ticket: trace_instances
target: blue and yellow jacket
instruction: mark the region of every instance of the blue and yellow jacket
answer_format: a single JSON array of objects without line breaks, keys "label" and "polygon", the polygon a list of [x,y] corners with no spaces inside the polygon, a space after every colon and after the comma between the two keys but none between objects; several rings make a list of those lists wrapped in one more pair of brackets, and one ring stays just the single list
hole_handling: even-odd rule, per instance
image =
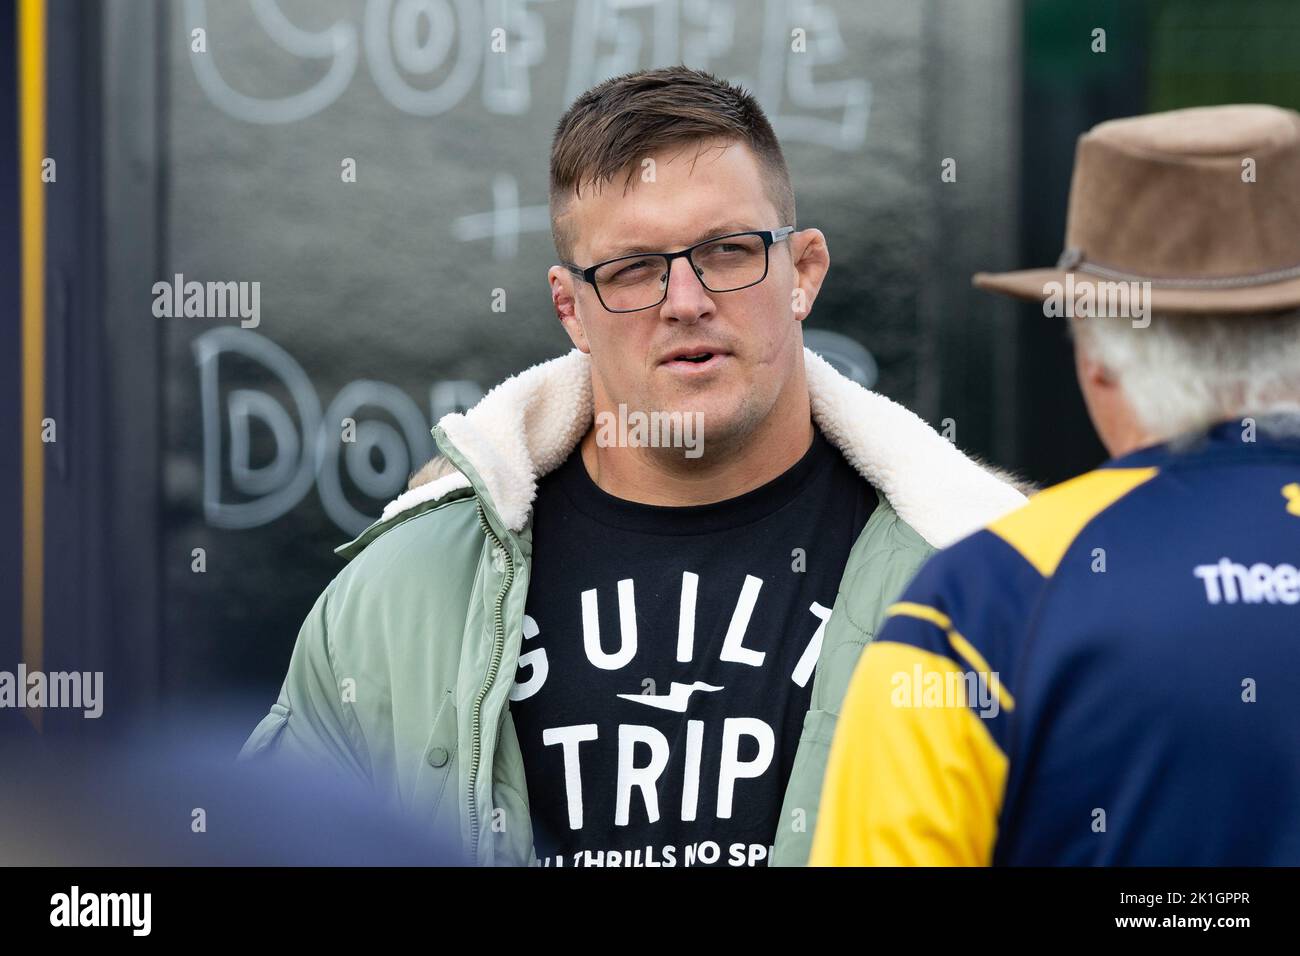
[{"label": "blue and yellow jacket", "polygon": [[1037,495],[1027,505],[931,558],[896,604],[855,670],[831,751],[811,861],[815,865],[1300,865],[1300,438],[1255,433],[1248,421],[1218,425],[1203,436],[1136,452]]}]

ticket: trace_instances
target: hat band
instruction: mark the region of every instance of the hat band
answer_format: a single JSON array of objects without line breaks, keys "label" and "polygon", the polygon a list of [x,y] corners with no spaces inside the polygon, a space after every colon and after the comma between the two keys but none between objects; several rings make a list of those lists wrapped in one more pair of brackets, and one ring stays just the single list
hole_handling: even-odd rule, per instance
[{"label": "hat band", "polygon": [[1079,271],[1105,278],[1118,280],[1148,282],[1157,287],[1205,289],[1240,288],[1267,285],[1300,277],[1300,265],[1253,275],[1220,277],[1153,277],[1124,272],[1084,260],[1082,250],[1067,247],[1058,259],[1057,268],[1069,271]]}]

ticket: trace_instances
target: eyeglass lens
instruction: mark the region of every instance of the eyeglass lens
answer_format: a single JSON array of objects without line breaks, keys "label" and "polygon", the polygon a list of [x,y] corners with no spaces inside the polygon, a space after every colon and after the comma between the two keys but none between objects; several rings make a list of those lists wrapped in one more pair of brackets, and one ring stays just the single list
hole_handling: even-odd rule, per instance
[{"label": "eyeglass lens", "polygon": [[[766,267],[766,245],[761,236],[744,235],[719,238],[694,249],[690,255],[705,289],[714,292],[732,291],[756,283],[763,277]],[[625,258],[601,265],[595,272],[596,287],[606,307],[613,310],[636,310],[656,305],[664,298],[668,277],[668,259],[662,255],[648,254],[643,256]]]}]

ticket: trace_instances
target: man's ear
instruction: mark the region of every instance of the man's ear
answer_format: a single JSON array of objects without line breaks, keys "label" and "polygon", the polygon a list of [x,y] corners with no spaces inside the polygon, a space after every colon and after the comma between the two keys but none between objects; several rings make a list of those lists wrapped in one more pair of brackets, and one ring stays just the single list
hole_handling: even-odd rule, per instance
[{"label": "man's ear", "polygon": [[590,349],[584,330],[576,312],[575,285],[577,280],[563,266],[555,265],[548,270],[548,276],[555,313],[574,345],[581,351],[590,354]]},{"label": "man's ear", "polygon": [[[1104,389],[1113,387],[1116,383],[1115,376],[1092,352],[1085,337],[1079,333],[1075,327],[1071,326],[1077,376],[1081,385]],[[1071,322],[1080,322],[1085,320],[1075,317]]]},{"label": "man's ear", "polygon": [[823,234],[819,229],[810,228],[794,233],[790,238],[795,272],[795,290],[792,303],[796,319],[800,321],[807,318],[810,313],[830,265],[829,251]]},{"label": "man's ear", "polygon": [[1090,383],[1100,387],[1113,387],[1116,383],[1116,378],[1107,366],[1085,352],[1082,362],[1084,374]]}]

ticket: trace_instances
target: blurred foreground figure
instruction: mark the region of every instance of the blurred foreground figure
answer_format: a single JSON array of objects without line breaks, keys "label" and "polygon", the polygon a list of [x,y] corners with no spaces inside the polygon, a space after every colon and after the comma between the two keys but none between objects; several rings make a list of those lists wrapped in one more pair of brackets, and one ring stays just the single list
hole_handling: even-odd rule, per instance
[{"label": "blurred foreground figure", "polygon": [[[230,743],[236,730],[230,716],[171,713],[158,729],[110,740],[72,741],[32,734],[21,716],[0,722],[0,866],[388,866],[460,865],[464,862],[452,840],[438,842],[426,829],[396,815],[374,792],[339,774],[304,766],[288,768],[233,762]],[[231,707],[227,715],[245,712]]]},{"label": "blurred foreground figure", "polygon": [[1058,268],[974,277],[979,287],[1045,302],[1044,315],[1070,318],[1079,382],[1093,422],[1113,458],[1099,469],[1064,483],[932,558],[896,605],[854,673],[831,754],[812,857],[813,864],[1300,865],[1300,392],[1300,114],[1264,105],[1185,110],[1103,123],[1079,139],[1064,253]]}]

